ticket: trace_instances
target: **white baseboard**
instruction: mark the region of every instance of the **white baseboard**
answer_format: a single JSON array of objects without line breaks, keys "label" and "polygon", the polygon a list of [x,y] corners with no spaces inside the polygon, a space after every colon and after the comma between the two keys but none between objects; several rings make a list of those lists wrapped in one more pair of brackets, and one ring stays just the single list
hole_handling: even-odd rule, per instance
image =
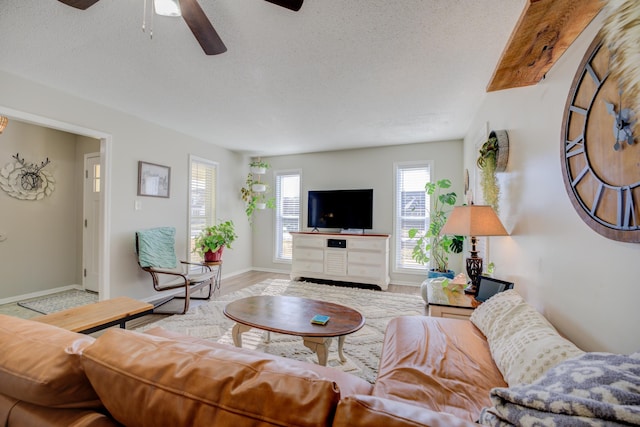
[{"label": "white baseboard", "polygon": [[25,300],[44,296],[56,293],[73,289],[83,290],[84,288],[80,285],[68,285],[62,287],[54,288],[36,292],[16,296],[2,299],[0,299],[0,305],[14,303]]},{"label": "white baseboard", "polygon": [[422,282],[418,283],[414,282],[402,281],[392,280],[390,284],[396,285],[409,286],[416,287],[420,287]]},{"label": "white baseboard", "polygon": [[257,271],[270,273],[279,274],[283,274],[290,275],[292,271],[288,270],[272,269],[264,268],[260,268],[254,267],[247,270],[248,271]]}]

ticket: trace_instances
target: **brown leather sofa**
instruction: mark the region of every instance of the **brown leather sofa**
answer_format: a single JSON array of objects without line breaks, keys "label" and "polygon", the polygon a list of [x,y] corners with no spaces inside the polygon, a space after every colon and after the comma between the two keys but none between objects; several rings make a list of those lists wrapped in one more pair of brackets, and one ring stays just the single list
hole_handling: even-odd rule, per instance
[{"label": "brown leather sofa", "polygon": [[143,334],[119,329],[110,329],[96,339],[37,322],[0,315],[0,424],[7,426],[207,426],[444,426],[468,426],[478,419],[481,407],[490,406],[489,389],[506,385],[494,363],[484,336],[468,321],[417,316],[396,318],[387,327],[377,382],[372,385],[355,376],[333,369],[185,336],[157,328]]}]

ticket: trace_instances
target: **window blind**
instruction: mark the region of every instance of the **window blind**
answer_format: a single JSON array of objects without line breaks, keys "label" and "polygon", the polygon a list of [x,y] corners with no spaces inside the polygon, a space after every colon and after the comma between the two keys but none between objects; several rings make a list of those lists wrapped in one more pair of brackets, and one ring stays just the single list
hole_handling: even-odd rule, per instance
[{"label": "window blind", "polygon": [[191,156],[190,164],[189,213],[189,259],[193,262],[203,261],[198,254],[193,253],[194,245],[194,240],[205,227],[216,224],[216,190],[217,164],[208,160]]},{"label": "window blind", "polygon": [[408,237],[408,231],[413,228],[418,229],[420,234],[424,233],[428,226],[429,218],[430,199],[425,190],[425,184],[431,180],[430,163],[396,164],[395,213],[395,269],[406,269],[423,270],[427,268],[412,259],[412,252],[416,242]]},{"label": "window blind", "polygon": [[276,172],[276,222],[275,226],[276,234],[275,245],[275,258],[279,261],[290,261],[292,258],[292,238],[290,232],[300,231],[300,219],[301,215],[300,202],[300,172]]}]

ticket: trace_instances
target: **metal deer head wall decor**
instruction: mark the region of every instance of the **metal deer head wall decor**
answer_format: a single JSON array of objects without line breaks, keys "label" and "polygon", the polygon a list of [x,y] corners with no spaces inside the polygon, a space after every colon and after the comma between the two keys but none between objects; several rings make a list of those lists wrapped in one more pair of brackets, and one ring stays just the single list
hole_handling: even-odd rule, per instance
[{"label": "metal deer head wall decor", "polygon": [[13,158],[17,161],[9,163],[0,170],[0,188],[6,192],[9,196],[23,200],[41,200],[46,196],[50,196],[55,188],[55,180],[52,175],[43,169],[51,163],[48,157],[43,161],[39,163],[29,163],[17,153]]}]

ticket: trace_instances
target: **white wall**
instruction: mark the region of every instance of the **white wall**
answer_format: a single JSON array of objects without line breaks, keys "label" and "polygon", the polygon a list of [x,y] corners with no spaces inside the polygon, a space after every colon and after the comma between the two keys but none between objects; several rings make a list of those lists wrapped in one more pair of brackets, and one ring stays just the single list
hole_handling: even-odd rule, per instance
[{"label": "white wall", "polygon": [[500,202],[502,219],[512,236],[491,238],[491,259],[496,265],[496,277],[516,281],[516,289],[562,332],[583,349],[593,351],[631,352],[640,350],[640,311],[637,304],[640,299],[639,267],[640,245],[617,242],[600,236],[583,223],[569,201],[562,179],[560,157],[563,110],[570,86],[581,59],[602,23],[602,18],[598,17],[569,49],[537,86],[488,93],[465,142],[465,166],[473,170],[477,153],[474,147],[476,134],[488,121],[491,129],[507,129],[510,141],[510,157],[507,171],[499,176],[503,191]]},{"label": "white wall", "polygon": [[[297,169],[301,171],[302,203],[302,230],[307,232],[307,194],[309,190],[353,189],[366,188],[374,189],[373,233],[393,234],[393,205],[394,162],[400,162],[429,160],[433,161],[433,171],[435,179],[450,178],[453,182],[453,190],[460,196],[458,205],[462,203],[463,185],[462,158],[463,148],[462,140],[396,146],[272,157],[264,159],[272,165],[267,176],[273,187],[273,171]],[[290,264],[273,263],[274,235],[274,211],[267,210],[256,214],[253,234],[254,238],[253,257],[255,267],[260,269],[290,272]],[[424,280],[424,274],[413,275],[396,273],[391,271],[392,283],[419,284]],[[450,259],[450,267],[456,271],[460,271],[462,257],[454,254]],[[389,262],[392,271],[394,254],[392,248]]]},{"label": "white wall", "polygon": [[[96,131],[111,137],[110,168],[105,170],[108,195],[111,200],[109,215],[106,219],[109,245],[108,251],[110,284],[110,294],[101,296],[115,297],[125,295],[140,298],[154,296],[149,275],[138,268],[134,254],[134,232],[139,229],[157,226],[174,225],[177,229],[177,255],[184,260],[187,254],[187,209],[188,159],[190,153],[219,163],[218,202],[218,217],[234,220],[238,226],[237,232],[240,237],[232,250],[225,252],[224,276],[251,268],[251,251],[250,230],[244,217],[243,206],[237,192],[244,182],[243,170],[248,170],[243,157],[214,145],[215,141],[205,142],[137,118],[23,79],[11,74],[0,72],[0,113],[15,112]],[[171,167],[171,198],[137,197],[137,163],[139,159]],[[135,212],[134,203],[138,199],[143,209]],[[10,267],[0,258],[3,272]],[[167,100],[167,108],[171,108],[171,100]],[[45,234],[44,239],[51,238]]]}]

